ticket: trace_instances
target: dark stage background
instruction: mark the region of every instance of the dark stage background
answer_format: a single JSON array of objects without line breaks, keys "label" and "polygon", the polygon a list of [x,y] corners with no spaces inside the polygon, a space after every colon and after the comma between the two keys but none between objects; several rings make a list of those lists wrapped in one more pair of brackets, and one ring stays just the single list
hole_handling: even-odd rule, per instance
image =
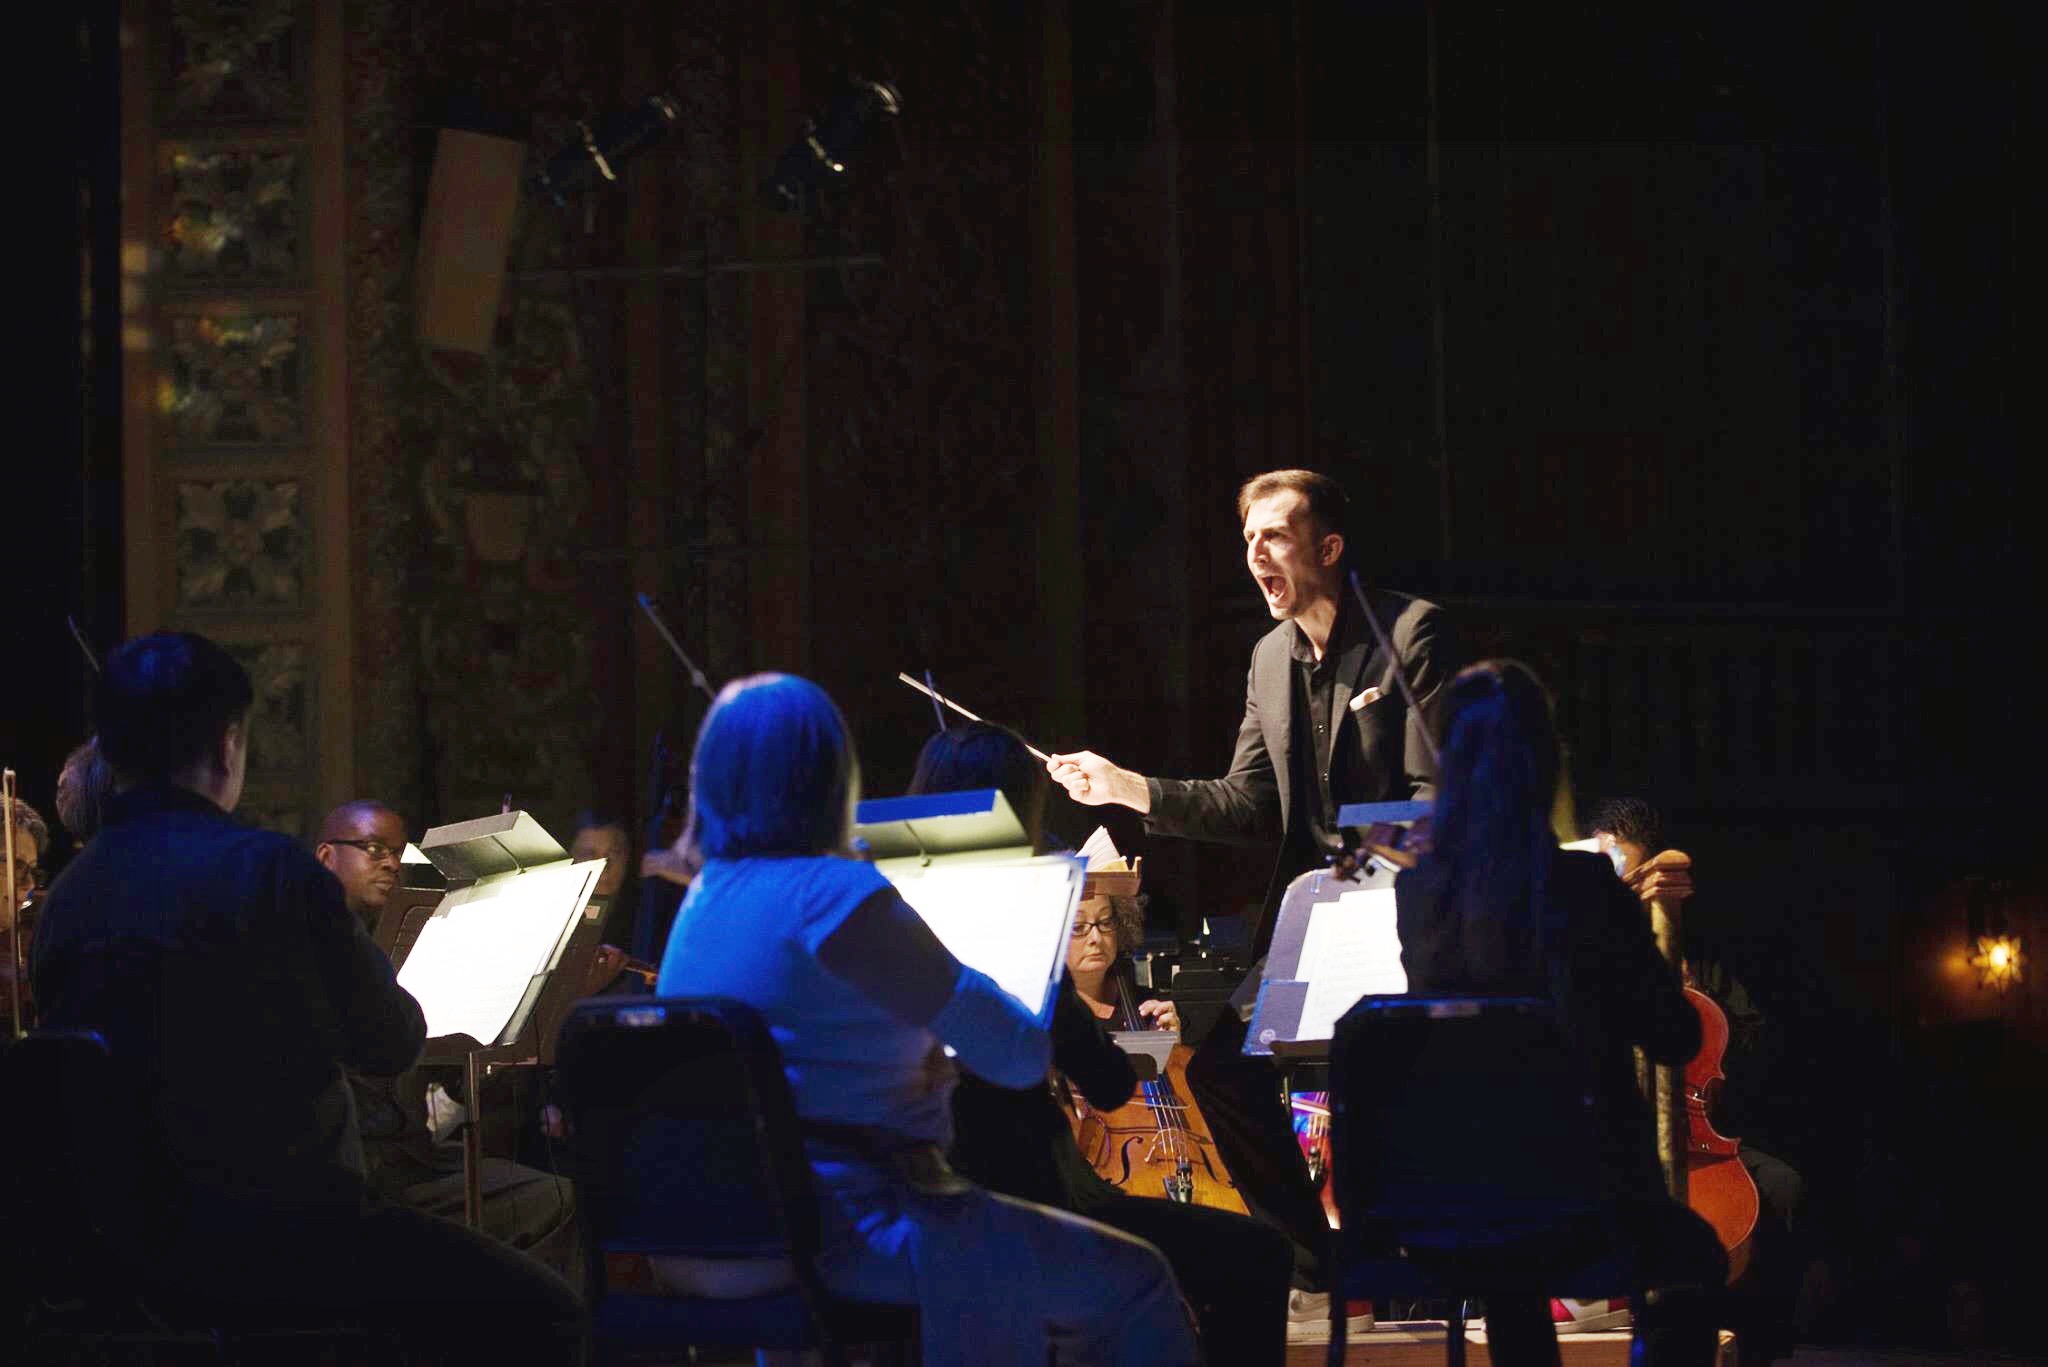
[{"label": "dark stage background", "polygon": [[[631,598],[652,591],[714,679],[769,666],[811,673],[839,698],[859,734],[868,792],[899,790],[932,715],[893,675],[916,671],[1049,748],[1088,747],[1155,773],[1215,773],[1227,759],[1261,611],[1238,556],[1231,492],[1252,471],[1306,463],[1345,479],[1365,514],[1353,544],[1370,576],[1451,607],[1477,649],[1529,659],[1555,687],[1581,797],[1649,796],[1700,867],[1693,928],[1746,984],[1769,1025],[1732,1072],[1730,1125],[1805,1169],[1838,1287],[1815,1332],[1972,1343],[2026,1339],[2018,1308],[2040,1259],[2014,1232],[2042,1215],[2018,1123],[2048,1040],[2038,985],[1991,995],[1956,960],[1987,906],[2044,951],[2033,623],[2042,473],[2020,450],[2035,159],[2021,135],[2018,7],[1567,6],[1119,3],[396,3],[205,5],[172,0],[34,19],[75,76],[40,187],[18,350],[32,441],[10,463],[17,561],[7,758],[39,805],[88,720],[67,611],[102,645],[167,621],[237,637],[271,666],[262,819],[303,832],[339,796],[385,796],[418,828],[519,802],[554,826],[591,806],[636,822],[654,733],[686,738],[701,709]],[[581,117],[665,88],[683,109],[675,135],[566,215],[525,206],[492,357],[429,352],[414,338],[412,263],[438,127],[498,130],[546,155]],[[309,417],[300,458],[161,437],[138,364],[184,399],[235,383],[191,363],[168,319],[289,306],[325,344],[227,400]],[[906,109],[808,217],[774,214],[753,187],[846,70],[895,81]],[[1156,927],[1188,932],[1257,898],[1266,861],[1143,839],[1111,822],[1146,858]],[[300,163],[167,190],[177,149],[288,150]],[[187,493],[210,480],[264,483],[271,517],[238,552],[236,513],[195,515]],[[166,235],[196,214],[272,249],[195,265]],[[284,220],[251,206],[266,174],[277,196],[314,195]],[[245,60],[241,85],[194,78],[220,50]],[[880,263],[758,270],[764,262],[868,256]],[[181,267],[122,273],[122,245]],[[136,168],[161,189],[138,222]],[[299,470],[288,507],[266,469]],[[144,38],[122,68],[115,26]]]}]

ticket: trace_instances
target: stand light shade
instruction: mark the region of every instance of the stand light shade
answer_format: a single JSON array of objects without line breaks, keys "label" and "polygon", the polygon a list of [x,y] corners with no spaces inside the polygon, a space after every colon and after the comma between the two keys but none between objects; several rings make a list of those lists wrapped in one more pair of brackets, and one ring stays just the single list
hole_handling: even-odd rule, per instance
[{"label": "stand light shade", "polygon": [[419,338],[427,345],[479,354],[489,353],[502,293],[513,224],[521,193],[521,178],[526,152],[525,143],[463,130],[441,129],[439,134],[419,243],[415,275],[415,306]]}]

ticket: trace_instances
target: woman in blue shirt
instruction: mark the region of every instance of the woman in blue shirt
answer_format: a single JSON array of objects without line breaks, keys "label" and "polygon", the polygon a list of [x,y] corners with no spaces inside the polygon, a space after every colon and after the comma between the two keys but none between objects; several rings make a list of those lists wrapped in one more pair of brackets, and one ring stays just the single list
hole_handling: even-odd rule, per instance
[{"label": "woman in blue shirt", "polygon": [[1081,1218],[984,1191],[952,1173],[945,1163],[955,1070],[942,1045],[975,1073],[1008,1086],[1036,1085],[1049,1068],[1049,1038],[1025,1009],[985,975],[958,962],[873,867],[844,856],[859,772],[843,718],[821,688],[793,675],[759,675],[727,685],[700,730],[692,767],[692,812],[682,846],[703,865],[671,931],[657,984],[663,996],[723,995],[745,1002],[762,1015],[780,1049],[822,1201],[821,1275],[830,1291],[850,1298],[920,1306],[925,1361],[1043,1364],[1050,1340],[1088,1341],[1116,1363],[1192,1363],[1198,1358],[1186,1311],[1166,1262],[1153,1246]]}]

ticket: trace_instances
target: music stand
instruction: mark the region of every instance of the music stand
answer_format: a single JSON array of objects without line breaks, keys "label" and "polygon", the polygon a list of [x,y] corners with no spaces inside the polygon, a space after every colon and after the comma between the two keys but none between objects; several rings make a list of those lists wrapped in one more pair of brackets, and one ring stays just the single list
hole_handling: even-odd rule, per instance
[{"label": "music stand", "polygon": [[419,841],[420,853],[447,884],[429,916],[416,917],[417,908],[398,917],[392,945],[400,985],[412,992],[427,1017],[429,1046],[423,1062],[459,1062],[465,1070],[469,1118],[464,1134],[465,1218],[473,1229],[481,1223],[482,1081],[491,1065],[535,1062],[532,1034],[534,1013],[576,935],[604,860],[575,861],[529,814],[516,810],[434,828]]},{"label": "music stand", "polygon": [[[1278,911],[1243,1050],[1248,1055],[1314,1060],[1327,1058],[1336,1020],[1359,996],[1407,991],[1394,924],[1393,885],[1398,869],[1379,859],[1367,859],[1349,879],[1327,869],[1310,870],[1290,882]],[[1386,824],[1408,825],[1430,812],[1428,802],[1348,804],[1339,809],[1338,824],[1349,832]]]},{"label": "music stand", "polygon": [[1086,875],[1082,860],[1070,855],[1033,855],[1029,837],[1000,790],[987,789],[864,801],[857,808],[853,839],[958,960],[985,973],[1044,1024],[1048,1024],[1065,964],[1066,946]]}]

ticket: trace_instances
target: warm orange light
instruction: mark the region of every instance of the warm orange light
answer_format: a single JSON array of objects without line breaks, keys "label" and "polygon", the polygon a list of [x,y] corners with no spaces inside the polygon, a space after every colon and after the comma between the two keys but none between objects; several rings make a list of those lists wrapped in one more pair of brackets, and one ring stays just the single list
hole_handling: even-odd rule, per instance
[{"label": "warm orange light", "polygon": [[2025,959],[2020,938],[2012,936],[1982,936],[1977,939],[1977,951],[1970,965],[1980,973],[1980,985],[2002,992],[2022,980]]}]

